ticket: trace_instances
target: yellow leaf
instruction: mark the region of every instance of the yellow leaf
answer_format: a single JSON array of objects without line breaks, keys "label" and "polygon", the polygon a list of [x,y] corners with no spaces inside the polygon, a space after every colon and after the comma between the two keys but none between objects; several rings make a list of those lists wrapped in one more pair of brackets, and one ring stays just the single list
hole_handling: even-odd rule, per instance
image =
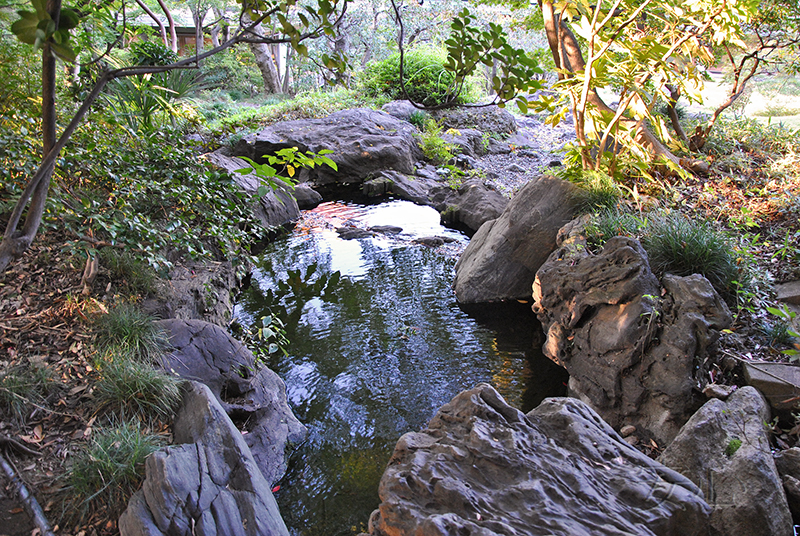
[{"label": "yellow leaf", "polygon": [[295,169],[293,166],[289,165],[287,165],[287,170],[290,177],[293,177],[295,173]]}]

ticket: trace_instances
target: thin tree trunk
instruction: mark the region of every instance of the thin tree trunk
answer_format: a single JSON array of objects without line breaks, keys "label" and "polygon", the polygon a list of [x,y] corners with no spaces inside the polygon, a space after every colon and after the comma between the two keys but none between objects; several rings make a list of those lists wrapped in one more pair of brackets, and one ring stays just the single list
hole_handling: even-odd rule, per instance
[{"label": "thin tree trunk", "polygon": [[165,47],[169,48],[170,44],[168,40],[166,30],[164,25],[161,21],[149,7],[141,0],[135,0],[138,5],[146,12],[157,25],[159,28],[160,33]]},{"label": "thin tree trunk", "polygon": [[[257,65],[261,73],[264,84],[264,94],[278,94],[282,93],[282,88],[280,82],[280,78],[272,54],[271,45],[263,43],[249,43],[250,49],[254,56]],[[260,24],[254,30],[255,35],[259,37],[263,37],[263,29]]]},{"label": "thin tree trunk", "polygon": [[169,9],[166,5],[163,0],[157,0],[158,3],[165,15],[166,16],[170,33],[170,47],[173,52],[178,53],[178,41],[175,23],[173,18]]}]

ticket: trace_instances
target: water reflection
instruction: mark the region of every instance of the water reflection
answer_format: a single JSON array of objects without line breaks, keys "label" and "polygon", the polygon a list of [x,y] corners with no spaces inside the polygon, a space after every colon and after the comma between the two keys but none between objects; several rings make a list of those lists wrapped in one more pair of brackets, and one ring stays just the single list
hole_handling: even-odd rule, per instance
[{"label": "water reflection", "polygon": [[[290,468],[276,495],[285,521],[294,535],[349,535],[365,529],[370,512],[378,506],[377,484],[396,441],[404,432],[422,429],[436,410],[459,392],[480,382],[491,382],[513,404],[526,410],[546,394],[557,394],[564,378],[551,376],[559,370],[539,354],[535,319],[527,305],[505,310],[482,308],[469,314],[457,306],[451,288],[456,252],[467,243],[462,234],[440,227],[436,211],[401,201],[368,207],[338,203],[326,204],[306,215],[293,235],[270,245],[263,254],[251,287],[237,307],[236,315],[245,326],[264,314],[277,314],[287,325],[289,357],[276,357],[270,365],[285,381],[290,402],[297,417],[309,428],[308,441],[291,457]],[[402,234],[345,241],[334,230],[344,225],[365,228],[384,224],[403,227]],[[456,239],[444,249],[435,250],[413,243],[414,238],[435,235]]]}]

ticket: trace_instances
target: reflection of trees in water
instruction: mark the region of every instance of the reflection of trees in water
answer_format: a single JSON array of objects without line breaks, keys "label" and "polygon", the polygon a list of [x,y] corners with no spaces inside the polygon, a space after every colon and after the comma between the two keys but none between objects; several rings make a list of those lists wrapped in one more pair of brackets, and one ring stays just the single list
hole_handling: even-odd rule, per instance
[{"label": "reflection of trees in water", "polygon": [[483,381],[495,384],[512,402],[522,402],[526,383],[543,369],[542,365],[528,366],[534,343],[535,319],[528,306],[511,312],[492,311],[487,318],[475,318],[457,306],[451,290],[454,261],[421,246],[400,246],[389,249],[379,240],[359,240],[363,273],[354,277],[331,272],[334,249],[326,246],[321,235],[312,233],[299,239],[274,244],[265,252],[256,284],[246,294],[240,306],[255,319],[266,313],[276,314],[286,321],[289,357],[270,364],[285,379],[295,414],[311,430],[308,442],[294,457],[278,498],[289,526],[308,528],[308,534],[348,534],[350,527],[366,521],[377,504],[378,479],[397,439],[405,432],[422,428],[438,408],[462,390]]}]

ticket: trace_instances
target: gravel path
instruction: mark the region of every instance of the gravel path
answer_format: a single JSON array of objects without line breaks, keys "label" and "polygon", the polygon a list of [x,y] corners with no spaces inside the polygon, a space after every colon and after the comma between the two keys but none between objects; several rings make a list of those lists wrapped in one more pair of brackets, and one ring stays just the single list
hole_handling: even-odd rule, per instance
[{"label": "gravel path", "polygon": [[554,128],[531,116],[516,116],[518,133],[505,141],[513,148],[509,154],[489,154],[479,159],[476,167],[486,172],[487,182],[509,197],[523,185],[550,167],[559,165],[564,153],[564,145],[575,139],[574,128],[571,120],[564,121]]}]

